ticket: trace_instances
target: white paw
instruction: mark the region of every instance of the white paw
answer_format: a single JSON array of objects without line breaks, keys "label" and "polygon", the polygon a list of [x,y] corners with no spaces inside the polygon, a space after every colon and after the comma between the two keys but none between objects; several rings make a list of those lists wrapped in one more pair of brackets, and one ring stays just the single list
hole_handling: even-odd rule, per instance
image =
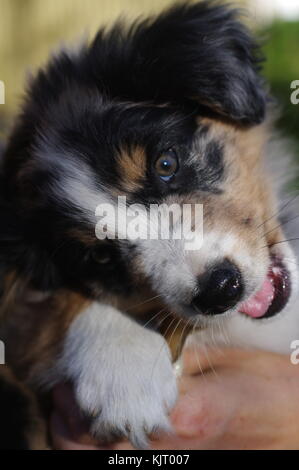
[{"label": "white paw", "polygon": [[[147,435],[161,431],[171,431],[168,415],[175,403],[177,396],[177,386],[169,349],[163,337],[155,332],[146,329],[126,318],[130,325],[109,325],[114,327],[106,331],[106,336],[95,328],[95,323],[90,329],[84,329],[84,335],[86,340],[82,345],[82,328],[76,328],[69,337],[67,343],[67,354],[64,355],[63,364],[69,378],[73,381],[77,401],[83,412],[92,417],[92,432],[95,436],[104,441],[114,440],[119,437],[124,437],[129,439],[135,447],[142,448],[147,447]],[[80,336],[81,344],[77,344]]]}]

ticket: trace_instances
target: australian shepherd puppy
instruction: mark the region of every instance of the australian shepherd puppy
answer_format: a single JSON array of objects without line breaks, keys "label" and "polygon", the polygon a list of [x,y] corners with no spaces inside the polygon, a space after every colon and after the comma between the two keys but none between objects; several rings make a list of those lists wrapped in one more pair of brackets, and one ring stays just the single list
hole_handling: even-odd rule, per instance
[{"label": "australian shepherd puppy", "polygon": [[[30,419],[30,410],[38,410],[32,395],[40,390],[49,390],[58,382],[72,382],[79,408],[90,418],[91,432],[100,439],[107,440],[120,436],[128,438],[138,447],[146,446],[147,436],[156,430],[169,429],[168,415],[178,396],[172,362],[188,332],[195,327],[200,330],[196,339],[210,345],[211,332],[219,344],[225,340],[216,328],[225,329],[231,345],[267,348],[288,353],[291,341],[299,336],[299,317],[295,301],[297,293],[297,274],[296,259],[283,228],[282,218],[294,200],[283,199],[272,169],[279,160],[286,166],[285,151],[272,139],[270,101],[260,74],[260,53],[248,30],[238,21],[238,12],[214,2],[203,1],[194,5],[180,4],[157,17],[135,22],[130,29],[118,22],[111,30],[101,30],[92,42],[75,51],[60,51],[31,81],[22,110],[1,158],[1,338],[6,347],[5,379],[2,383],[1,405],[6,409],[7,423],[1,422],[7,437],[6,447],[37,448],[42,444],[31,436],[41,435],[43,426],[38,418]],[[125,196],[128,204],[203,204],[203,246],[191,252],[185,249],[186,239],[98,239],[95,234],[96,208],[99,204],[117,205],[118,196]],[[9,428],[15,442],[9,441]]]}]

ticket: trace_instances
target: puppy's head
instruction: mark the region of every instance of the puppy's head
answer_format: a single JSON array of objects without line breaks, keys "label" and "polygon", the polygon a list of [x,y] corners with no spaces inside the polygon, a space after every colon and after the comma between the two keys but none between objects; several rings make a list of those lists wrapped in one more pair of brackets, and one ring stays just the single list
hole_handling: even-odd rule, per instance
[{"label": "puppy's head", "polygon": [[[82,290],[89,295],[97,296],[107,292],[128,293],[145,284],[170,307],[182,315],[198,319],[238,310],[258,318],[272,315],[283,309],[290,297],[293,272],[290,248],[281,242],[284,236],[275,215],[276,205],[263,161],[268,138],[265,120],[266,97],[259,73],[258,50],[249,33],[236,18],[236,11],[205,1],[193,6],[178,6],[154,19],[138,23],[129,31],[117,24],[109,33],[100,32],[92,43],[73,54],[62,52],[32,82],[22,114],[10,140],[4,160],[5,197],[17,219],[23,242],[11,245],[9,262],[41,289],[53,289],[61,286]],[[95,237],[96,207],[105,204],[116,206],[119,195],[125,196],[130,204],[142,204],[147,208],[152,204],[203,204],[203,245],[196,250],[186,251],[186,239],[134,239],[130,237],[100,241]]]}]

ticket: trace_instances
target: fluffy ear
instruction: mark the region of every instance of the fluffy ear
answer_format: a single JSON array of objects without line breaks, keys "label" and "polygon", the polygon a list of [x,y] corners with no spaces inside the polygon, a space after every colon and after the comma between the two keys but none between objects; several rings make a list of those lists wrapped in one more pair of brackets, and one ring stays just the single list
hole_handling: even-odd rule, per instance
[{"label": "fluffy ear", "polygon": [[258,72],[257,48],[255,43],[247,30],[237,19],[237,11],[223,5],[218,5],[210,1],[204,1],[192,6],[182,5],[174,8],[160,17],[150,25],[141,25],[136,33],[135,40],[138,44],[136,52],[140,65],[140,71],[144,66],[144,75],[147,79],[154,95],[159,94],[161,98],[179,100],[183,97],[195,100],[235,120],[250,124],[260,123],[263,119],[265,111],[265,95]]},{"label": "fluffy ear", "polygon": [[204,105],[221,114],[245,124],[258,124],[264,119],[266,99],[262,81],[258,74],[259,70],[258,48],[246,27],[237,19],[238,11],[211,1],[203,1],[194,5],[182,4],[176,6],[155,19],[137,23],[126,37],[120,25],[107,34],[100,32],[91,49],[91,55],[103,58],[103,50],[106,50],[105,59],[101,66],[98,59],[99,68],[105,87],[117,93],[138,99],[154,99],[173,102],[180,102],[184,100],[192,100]]}]

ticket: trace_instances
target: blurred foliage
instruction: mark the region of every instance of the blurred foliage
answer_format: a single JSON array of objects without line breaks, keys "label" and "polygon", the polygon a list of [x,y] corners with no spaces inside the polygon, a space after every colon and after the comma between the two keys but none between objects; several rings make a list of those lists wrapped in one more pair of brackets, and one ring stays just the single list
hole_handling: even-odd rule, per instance
[{"label": "blurred foliage", "polygon": [[264,52],[267,59],[265,65],[264,74],[270,83],[272,93],[277,99],[281,109],[281,117],[278,122],[279,127],[288,135],[294,137],[296,141],[298,151],[297,155],[299,160],[299,105],[291,104],[290,97],[292,91],[290,87],[292,81],[299,80],[299,22],[285,22],[277,21],[269,26],[263,31],[266,41]]},{"label": "blurred foliage", "polygon": [[175,3],[177,0],[0,0],[0,79],[6,83],[6,110],[14,112],[20,101],[20,96],[24,88],[25,76],[37,67],[42,65],[50,53],[58,49],[61,45],[73,47],[83,39],[91,38],[101,26],[109,24],[114,20],[119,17],[129,20],[159,12],[164,8]]}]

